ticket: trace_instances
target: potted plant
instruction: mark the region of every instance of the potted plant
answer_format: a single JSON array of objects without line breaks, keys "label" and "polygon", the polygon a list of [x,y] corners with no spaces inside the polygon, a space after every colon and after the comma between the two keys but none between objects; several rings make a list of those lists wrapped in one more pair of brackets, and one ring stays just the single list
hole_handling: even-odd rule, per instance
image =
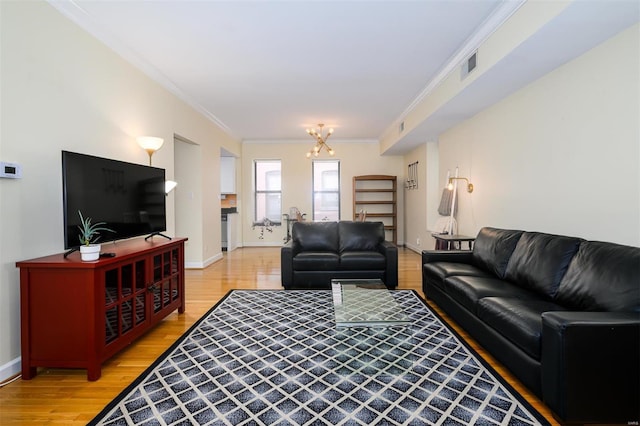
[{"label": "potted plant", "polygon": [[92,225],[92,219],[88,217],[84,218],[81,212],[78,211],[81,223],[78,227],[80,234],[79,234],[81,258],[84,261],[89,261],[98,260],[101,248],[101,244],[95,244],[100,237],[100,231],[116,232],[103,226],[106,222],[98,222]]},{"label": "potted plant", "polygon": [[260,235],[257,237],[260,239],[264,239],[264,234],[265,230],[269,232],[273,232],[272,223],[269,219],[265,217],[259,222],[254,223],[251,229],[255,229],[256,227],[260,227]]}]

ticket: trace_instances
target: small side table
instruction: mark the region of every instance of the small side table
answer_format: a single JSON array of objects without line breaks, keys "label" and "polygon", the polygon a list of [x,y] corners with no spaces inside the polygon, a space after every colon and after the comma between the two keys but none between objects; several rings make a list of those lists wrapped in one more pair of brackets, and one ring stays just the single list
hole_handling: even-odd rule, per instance
[{"label": "small side table", "polygon": [[468,250],[473,250],[473,246],[475,239],[475,237],[466,236],[462,235],[436,234],[431,234],[436,240],[436,250],[439,244],[437,243],[440,242],[445,246],[444,250],[464,250],[462,245],[465,241],[468,246]]}]

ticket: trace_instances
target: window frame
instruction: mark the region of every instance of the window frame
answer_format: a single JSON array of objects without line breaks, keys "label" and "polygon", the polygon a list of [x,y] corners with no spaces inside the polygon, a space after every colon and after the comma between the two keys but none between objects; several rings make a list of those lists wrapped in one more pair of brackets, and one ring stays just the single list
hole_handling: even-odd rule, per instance
[{"label": "window frame", "polygon": [[[316,218],[316,194],[321,196],[325,194],[329,195],[333,194],[337,194],[337,216],[336,221],[340,220],[341,214],[341,167],[340,160],[336,159],[324,159],[322,160],[312,159],[312,168],[311,172],[312,176],[312,221],[321,221],[325,218]],[[337,167],[337,190],[316,190],[315,182],[316,164],[320,163],[335,163]]]},{"label": "window frame", "polygon": [[[281,226],[282,198],[282,159],[254,159],[253,162],[253,205],[253,217],[252,226]],[[261,163],[279,163],[280,169],[280,190],[258,190],[258,165]],[[280,213],[277,220],[273,220],[267,217],[259,218],[257,217],[258,213],[258,203],[259,205],[258,196],[263,195],[267,198],[271,195],[279,195],[280,201]],[[268,224],[262,219],[266,219],[270,220]],[[266,203],[265,205],[265,210],[268,210]]]}]

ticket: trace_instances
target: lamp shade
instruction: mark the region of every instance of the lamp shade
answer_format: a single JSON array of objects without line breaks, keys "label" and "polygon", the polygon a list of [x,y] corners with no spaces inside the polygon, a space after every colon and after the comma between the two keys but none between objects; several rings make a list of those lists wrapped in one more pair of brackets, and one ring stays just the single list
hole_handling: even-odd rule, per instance
[{"label": "lamp shade", "polygon": [[138,144],[145,150],[149,152],[150,151],[154,152],[161,148],[164,142],[163,138],[148,136],[142,136],[137,138]]},{"label": "lamp shade", "polygon": [[177,186],[177,182],[170,180],[166,180],[165,183],[165,193],[167,194],[170,192]]}]

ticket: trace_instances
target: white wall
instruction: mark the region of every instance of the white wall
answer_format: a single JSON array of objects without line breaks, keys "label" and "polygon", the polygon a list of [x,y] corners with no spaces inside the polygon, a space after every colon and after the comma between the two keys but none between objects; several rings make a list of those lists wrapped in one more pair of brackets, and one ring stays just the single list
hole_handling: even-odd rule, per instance
[{"label": "white wall", "polygon": [[640,27],[636,25],[543,77],[479,114],[444,133],[439,139],[439,168],[441,187],[445,185],[446,172],[460,166],[460,175],[471,179],[476,188],[472,194],[460,190],[458,220],[460,233],[474,235],[483,226],[490,226],[548,232],[640,246],[640,84]]},{"label": "white wall", "polygon": [[428,165],[427,156],[427,144],[423,144],[415,149],[410,153],[404,156],[404,166],[407,171],[409,165],[417,162],[418,180],[417,188],[410,189],[401,184],[400,188],[404,193],[404,215],[405,229],[404,240],[406,245],[415,251],[422,250],[426,242],[425,237],[427,229],[427,206],[426,199],[428,191],[427,172]]},{"label": "white wall", "polygon": [[[180,137],[175,139],[174,150],[175,178],[179,184],[175,190],[175,217],[183,219],[176,222],[176,236],[188,235],[189,239],[185,245],[185,267],[190,268],[203,268],[214,261],[223,258],[217,242],[221,239],[219,225],[207,225],[207,219],[211,220],[213,216],[219,216],[220,204],[217,197],[218,191],[212,187],[212,183],[206,188],[202,162],[201,162],[203,147]],[[208,162],[208,168],[217,169],[216,163],[219,159],[215,157]],[[217,207],[205,207],[205,199],[211,199],[217,203]],[[206,226],[211,226],[207,236]]]},{"label": "white wall", "polygon": [[[281,245],[286,234],[286,227],[275,227],[272,233],[265,232],[264,240],[259,239],[259,228],[252,229],[254,202],[252,198],[253,190],[253,162],[257,159],[282,159],[282,205],[283,213],[288,213],[290,207],[296,206],[302,213],[307,213],[307,221],[312,219],[312,160],[305,158],[306,154],[314,142],[311,139],[288,143],[243,143],[242,158],[242,208],[240,212],[243,224],[243,246]],[[317,159],[340,159],[341,199],[341,220],[353,220],[353,176],[373,174],[393,175],[398,177],[398,217],[399,221],[398,244],[403,244],[404,224],[402,219],[403,193],[401,186],[406,172],[402,156],[380,156],[377,143],[363,142],[342,142],[334,139],[331,144],[336,153],[333,158],[324,153]]]},{"label": "white wall", "polygon": [[[439,167],[438,144],[434,142],[427,142],[404,156],[405,171],[409,164],[418,161],[419,185],[418,189],[404,189],[404,212],[405,234],[404,241],[407,248],[417,252],[427,249],[435,249],[435,240],[430,236],[434,229],[434,225],[439,217],[437,210],[442,189],[439,182]],[[435,210],[432,206],[436,206]]]},{"label": "white wall", "polygon": [[[0,379],[17,371],[20,352],[19,275],[14,262],[63,251],[61,149],[143,164],[147,164],[148,156],[134,141],[138,135],[152,135],[164,138],[165,146],[153,156],[153,165],[167,169],[167,178],[174,178],[174,134],[179,134],[199,144],[201,151],[198,180],[201,187],[202,210],[211,209],[219,211],[217,161],[221,145],[231,152],[240,152],[239,144],[201,115],[151,80],[44,2],[0,2],[1,82],[0,160],[20,163],[23,167],[23,178],[18,180],[0,179]],[[209,256],[203,247],[219,247],[219,214],[208,217],[200,212],[201,218],[195,228],[201,242],[194,252],[195,261],[201,262]],[[174,192],[168,196],[168,235],[175,235],[174,196]],[[175,191],[186,190],[180,184]]]}]

